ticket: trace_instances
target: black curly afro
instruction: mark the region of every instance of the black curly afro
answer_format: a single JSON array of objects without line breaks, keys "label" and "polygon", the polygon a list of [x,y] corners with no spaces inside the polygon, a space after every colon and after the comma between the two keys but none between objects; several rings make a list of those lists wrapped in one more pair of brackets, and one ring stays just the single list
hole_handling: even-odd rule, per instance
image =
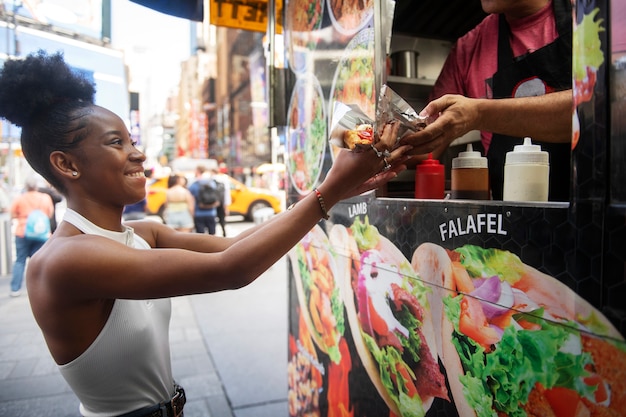
[{"label": "black curly afro", "polygon": [[61,51],[53,54],[40,50],[22,59],[13,59],[5,62],[4,66],[0,71],[0,116],[18,126],[22,127],[21,141],[23,153],[30,165],[60,191],[64,192],[63,185],[53,174],[49,160],[50,153],[56,150],[69,150],[85,137],[86,117],[90,113],[94,104],[95,86],[78,72],[71,69],[64,60]]}]

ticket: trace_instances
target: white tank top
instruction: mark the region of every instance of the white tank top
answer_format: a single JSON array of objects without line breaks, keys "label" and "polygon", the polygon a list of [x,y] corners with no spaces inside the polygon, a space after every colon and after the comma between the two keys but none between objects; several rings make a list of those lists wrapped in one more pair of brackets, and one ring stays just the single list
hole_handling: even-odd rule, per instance
[{"label": "white tank top", "polygon": [[[174,383],[172,375],[169,345],[169,325],[171,313],[171,299],[141,300],[129,300],[117,299],[103,329],[91,345],[77,359],[58,367],[62,375],[80,400],[80,412],[84,417],[108,417],[122,414],[170,399],[174,393]],[[67,209],[63,220],[72,224],[84,233],[103,236],[138,249],[150,249],[149,244],[139,236],[134,234],[134,230],[127,226],[125,232],[115,232],[103,229],[95,225],[73,210]]]}]

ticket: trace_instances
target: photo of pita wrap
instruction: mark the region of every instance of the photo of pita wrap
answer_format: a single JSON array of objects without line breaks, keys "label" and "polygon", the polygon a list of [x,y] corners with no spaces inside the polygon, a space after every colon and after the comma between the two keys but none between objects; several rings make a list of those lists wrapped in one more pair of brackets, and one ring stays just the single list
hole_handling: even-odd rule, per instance
[{"label": "photo of pita wrap", "polygon": [[346,313],[350,329],[358,355],[374,386],[393,414],[397,416],[424,416],[432,404],[435,397],[448,399],[444,376],[439,367],[434,333],[427,296],[428,288],[419,280],[406,257],[387,239],[380,235],[376,227],[369,224],[367,216],[362,223],[358,216],[350,228],[335,224],[328,233],[337,253],[338,271],[343,271]]},{"label": "photo of pita wrap", "polygon": [[602,314],[563,283],[525,264],[512,252],[466,245],[451,251],[431,243],[424,243],[417,248],[411,263],[422,279],[433,284],[431,300],[440,299],[440,303],[432,305],[433,323],[439,328],[438,341],[452,396],[460,416],[555,416],[626,416],[626,344],[622,336]]},{"label": "photo of pita wrap", "polygon": [[331,254],[331,247],[327,236],[320,226],[316,225],[288,254],[294,277],[296,292],[304,320],[310,330],[312,338],[321,351],[327,354],[332,362],[339,363],[341,359],[339,341],[343,336],[345,327],[344,318],[344,305],[342,299],[340,286],[335,277],[335,260]]}]

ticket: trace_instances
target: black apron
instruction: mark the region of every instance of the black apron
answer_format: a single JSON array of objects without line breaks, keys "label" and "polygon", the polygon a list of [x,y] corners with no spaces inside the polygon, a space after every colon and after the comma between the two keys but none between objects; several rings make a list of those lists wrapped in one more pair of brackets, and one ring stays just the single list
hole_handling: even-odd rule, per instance
[{"label": "black apron", "polygon": [[[515,90],[522,82],[537,78],[542,81],[550,91],[559,91],[571,89],[572,83],[572,12],[570,0],[553,0],[558,38],[551,43],[531,53],[515,59],[510,44],[510,29],[504,15],[500,15],[498,41],[498,70],[488,82],[491,88],[494,99],[512,97]],[[569,201],[571,147],[570,143],[547,143],[533,140],[533,144],[541,145],[541,148],[549,153],[550,167],[549,200],[554,201]],[[501,200],[503,194],[504,168],[506,153],[512,150],[515,145],[523,143],[523,139],[494,133],[487,154],[492,194],[493,200]],[[527,123],[534,123],[531,119]]]}]

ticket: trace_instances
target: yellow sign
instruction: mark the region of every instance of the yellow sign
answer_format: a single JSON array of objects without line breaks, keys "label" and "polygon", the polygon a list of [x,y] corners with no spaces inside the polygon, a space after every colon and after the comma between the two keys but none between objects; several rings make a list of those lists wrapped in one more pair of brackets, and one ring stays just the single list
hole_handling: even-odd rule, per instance
[{"label": "yellow sign", "polygon": [[[248,30],[262,32],[267,32],[268,0],[210,0],[210,23],[216,26],[221,26]],[[276,8],[276,34],[282,33],[282,18],[283,0],[275,0]]]}]

